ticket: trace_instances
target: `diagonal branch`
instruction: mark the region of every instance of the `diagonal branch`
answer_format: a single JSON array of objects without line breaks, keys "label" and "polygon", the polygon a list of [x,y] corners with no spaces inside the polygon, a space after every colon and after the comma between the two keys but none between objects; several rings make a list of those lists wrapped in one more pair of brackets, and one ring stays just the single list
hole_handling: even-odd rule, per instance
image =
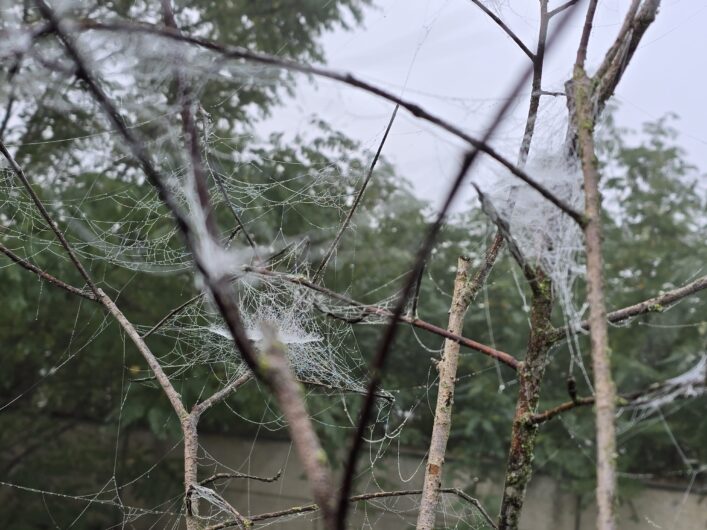
[{"label": "diagonal branch", "polygon": [[575,5],[580,0],[568,0],[568,1],[564,3],[552,10],[548,12],[548,17],[551,18],[565,10]]},{"label": "diagonal branch", "polygon": [[608,99],[614,92],[623,75],[626,68],[646,31],[655,19],[661,0],[645,0],[638,10],[639,0],[633,0],[623,25],[614,43],[606,55],[594,78],[595,86],[594,91],[594,112],[598,115],[603,109]]},{"label": "diagonal branch", "polygon": [[353,202],[353,203],[346,217],[342,223],[339,230],[320,263],[312,278],[316,284],[324,271],[331,257],[336,249],[354,214],[361,200],[372,177],[374,169],[376,165],[393,124],[400,105],[396,105],[390,119],[363,183]]},{"label": "diagonal branch", "polygon": [[[448,339],[500,361],[513,369],[517,368],[518,362],[513,356],[505,352],[497,350],[483,344],[453,333],[445,329],[420,319],[401,314],[396,317],[394,312],[382,307],[373,305],[367,305],[349,298],[343,295],[314,283],[305,277],[276,272],[266,269],[247,266],[243,270],[260,275],[278,278],[293,284],[302,286],[358,309],[364,314],[380,316],[389,319],[395,319],[400,322],[405,323]],[[326,313],[333,317],[338,318],[334,314]]]},{"label": "diagonal branch", "polygon": [[237,378],[236,378],[206,399],[193,407],[190,414],[198,419],[205,411],[224,400],[233,392],[250,381],[253,377],[251,373],[246,373]]},{"label": "diagonal branch", "polygon": [[483,4],[482,0],[470,0],[496,23],[519,47],[529,58],[531,61],[535,61],[536,56],[528,48],[518,36],[508,27],[506,23],[491,10]]},{"label": "diagonal branch", "polygon": [[[685,285],[635,304],[607,313],[607,322],[616,324],[637,316],[644,314],[667,311],[673,305],[685,298],[701,291],[707,289],[707,274]],[[568,328],[562,328],[555,331],[552,337],[552,341],[556,342],[566,337]],[[588,321],[582,321],[576,326],[580,329],[589,330],[589,325]]]},{"label": "diagonal branch", "polygon": [[199,293],[173,309],[169,312],[146,332],[142,336],[143,340],[144,339],[155,333],[157,331],[172,317],[178,314],[191,305],[203,297],[203,293]]},{"label": "diagonal branch", "polygon": [[[102,23],[84,19],[74,22],[73,26],[87,30],[96,30],[155,35],[176,41],[192,44],[222,55],[231,59],[240,59],[333,80],[357,88],[403,107],[416,117],[433,124],[461,139],[475,149],[488,155],[507,169],[515,176],[537,191],[545,198],[582,226],[584,222],[582,216],[516,165],[511,162],[488,144],[489,137],[481,140],[470,135],[458,127],[432,114],[416,104],[401,98],[381,88],[359,79],[348,73],[341,73],[321,67],[309,65],[267,54],[252,51],[242,48],[224,45],[210,40],[176,33],[172,30],[148,24],[124,23],[120,22]],[[510,105],[512,101],[507,101],[505,105]]]},{"label": "diagonal branch", "polygon": [[65,250],[74,266],[86,282],[92,292],[98,298],[98,289],[89,274],[80,261],[58,225],[53,219],[37,194],[34,190],[27,176],[21,167],[17,163],[0,138],[0,151],[3,155],[29,195],[31,199],[41,216],[55,235],[61,245]]},{"label": "diagonal branch", "polygon": [[96,301],[96,296],[92,293],[86,291],[73,286],[55,277],[36,266],[30,262],[22,258],[0,243],[0,251],[17,264],[29,271],[32,272],[49,283],[65,290],[72,294],[79,296],[92,301]]},{"label": "diagonal branch", "polygon": [[[665,310],[682,299],[705,289],[707,289],[707,274],[683,286],[667,292],[655,297],[633,305],[611,312],[607,314],[607,320],[612,323],[617,323],[635,316],[651,312],[661,312]],[[580,324],[584,327],[586,323]]]}]

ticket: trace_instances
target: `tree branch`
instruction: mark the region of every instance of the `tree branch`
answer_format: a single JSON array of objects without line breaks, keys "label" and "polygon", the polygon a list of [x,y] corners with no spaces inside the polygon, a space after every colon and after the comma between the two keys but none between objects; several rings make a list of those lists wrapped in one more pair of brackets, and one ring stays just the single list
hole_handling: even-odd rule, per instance
[{"label": "tree branch", "polygon": [[217,473],[206,479],[200,481],[198,485],[204,486],[220,480],[241,479],[255,480],[260,482],[271,483],[276,481],[282,476],[282,470],[278,470],[276,474],[270,477],[265,477],[237,472],[233,473]]},{"label": "tree branch", "polygon": [[[437,365],[439,376],[436,406],[426,465],[421,499],[416,526],[417,530],[430,530],[434,528],[438,504],[443,468],[452,419],[452,410],[460,345],[456,342],[446,340],[442,357]],[[452,333],[461,334],[463,330],[464,318],[472,298],[465,295],[471,286],[468,276],[470,265],[469,258],[459,257],[457,264],[457,269],[449,315],[448,328]]]},{"label": "tree branch", "polygon": [[65,290],[72,294],[79,296],[92,301],[96,301],[96,298],[94,294],[73,286],[55,277],[17,255],[1,243],[0,244],[0,251],[17,264],[29,271],[32,272],[49,283]]},{"label": "tree branch", "polygon": [[194,303],[202,297],[204,293],[199,293],[178,306],[171,310],[150,329],[142,335],[143,339],[147,338],[161,328],[169,319],[182,311],[186,308]]},{"label": "tree branch", "polygon": [[[607,321],[616,324],[637,316],[650,313],[659,313],[667,311],[672,306],[688,296],[698,293],[703,290],[707,289],[707,274],[685,285],[635,304],[613,311],[607,314]],[[569,328],[561,328],[554,332],[552,337],[553,343],[565,338]],[[589,322],[585,320],[579,323],[578,329],[589,330]]]},{"label": "tree branch", "polygon": [[533,62],[536,57],[523,42],[507,25],[504,21],[483,4],[482,0],[470,0],[496,23],[519,47],[529,58]]},{"label": "tree branch", "polygon": [[[302,286],[356,308],[363,314],[368,314],[396,320],[451,340],[469,348],[484,354],[499,361],[513,369],[517,369],[518,361],[512,355],[456,334],[423,320],[402,314],[397,316],[391,311],[379,306],[367,305],[349,298],[343,295],[314,283],[305,277],[276,272],[268,269],[246,266],[245,271],[264,276],[277,278],[290,283]],[[499,244],[495,239],[494,241],[495,246]],[[327,313],[335,318],[335,314]]]},{"label": "tree branch", "polygon": [[361,186],[347,215],[341,225],[338,232],[321,261],[312,278],[313,282],[317,283],[321,275],[324,271],[330,259],[349,225],[352,218],[361,200],[372,177],[374,169],[377,163],[400,106],[396,104],[383,136],[368,171],[364,181]]},{"label": "tree branch", "polygon": [[37,194],[34,190],[26,174],[6,148],[4,143],[0,138],[0,151],[8,162],[11,168],[26,190],[35,206],[44,220],[55,235],[68,255],[72,263],[79,273],[84,279],[95,296],[98,297],[98,289],[87,271],[83,266],[58,225],[53,219]]},{"label": "tree branch", "polygon": [[[707,381],[704,376],[707,372],[707,359],[703,358],[695,367],[688,372],[695,372],[693,380],[685,382],[684,375],[651,384],[646,388],[630,393],[617,395],[616,405],[622,407],[640,406],[650,402],[651,396],[660,396],[662,391],[680,389],[681,385],[686,390],[676,393],[675,397],[683,399],[700,395],[693,385],[695,381],[699,381],[703,393],[707,387]],[[574,399],[551,408],[541,413],[534,414],[529,421],[536,425],[542,424],[567,411],[580,407],[594,404],[596,400],[594,395]]]},{"label": "tree branch", "polygon": [[603,109],[607,101],[613,94],[622,77],[625,70],[647,29],[655,19],[661,0],[645,0],[639,10],[640,0],[633,0],[623,25],[614,43],[606,55],[594,78],[595,87],[593,91],[593,100],[594,112],[598,115]]},{"label": "tree branch", "polygon": [[335,528],[336,513],[335,508],[335,493],[327,456],[315,432],[305,405],[301,385],[297,382],[291,369],[284,345],[277,338],[275,329],[267,329],[263,324],[264,346],[259,360],[264,380],[271,390],[288,423],[288,428],[300,461],[307,477],[313,496],[323,515],[324,527],[328,530]]},{"label": "tree branch", "polygon": [[236,378],[206,399],[193,407],[191,411],[191,414],[198,418],[208,409],[224,400],[232,393],[251,380],[253,376],[251,373],[246,373],[237,378]]},{"label": "tree branch", "polygon": [[575,5],[580,0],[570,0],[562,4],[556,8],[548,12],[548,16],[551,18],[565,10]]},{"label": "tree branch", "polygon": [[616,436],[615,413],[616,391],[611,369],[611,363],[608,342],[608,329],[605,301],[603,273],[601,198],[599,190],[599,173],[594,144],[594,113],[592,103],[592,84],[585,70],[588,43],[598,0],[591,0],[588,9],[577,55],[571,87],[573,104],[570,111],[571,121],[577,125],[577,146],[584,182],[586,224],[584,228],[586,255],[587,299],[590,312],[589,322],[592,364],[595,391],[596,439],[596,495],[598,511],[597,530],[614,530],[616,526],[615,504],[616,500]]},{"label": "tree branch", "polygon": [[[315,504],[311,504],[272,512],[268,512],[247,517],[247,521],[252,523],[318,511],[319,507]],[[363,502],[387,498],[419,495],[423,492],[420,488],[415,490],[403,490],[366,493],[350,497],[348,502]],[[492,528],[496,529],[497,527],[493,520],[477,498],[472,497],[463,491],[457,488],[443,488],[438,491],[443,494],[448,494],[456,496],[465,501],[473,505]],[[227,521],[209,527],[205,530],[220,530],[237,525],[237,521]]]}]

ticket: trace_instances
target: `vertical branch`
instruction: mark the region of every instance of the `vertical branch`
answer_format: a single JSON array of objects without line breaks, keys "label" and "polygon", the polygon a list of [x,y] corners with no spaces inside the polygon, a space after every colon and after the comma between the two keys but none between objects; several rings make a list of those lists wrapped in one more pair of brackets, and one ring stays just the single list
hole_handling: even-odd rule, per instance
[{"label": "vertical branch", "polygon": [[[198,208],[204,215],[204,223],[210,235],[216,237],[217,231],[210,205],[209,197],[195,122],[192,109],[193,105],[191,89],[187,80],[176,65],[174,76],[177,103],[180,107],[180,113],[185,150],[190,161],[194,191],[198,201]],[[198,429],[199,413],[193,411],[183,418],[180,423],[184,441],[183,448],[184,481],[186,510],[186,525],[188,530],[198,530],[199,502],[198,497],[193,495],[195,486],[198,482]],[[161,0],[162,13],[165,26],[179,33],[178,28],[170,0]]]},{"label": "vertical branch", "polygon": [[542,78],[549,20],[547,5],[548,0],[540,0],[540,23],[536,53],[531,57],[533,64],[533,74],[529,109],[519,155],[519,166],[524,166],[527,160],[537,120],[542,88]]},{"label": "vertical branch", "polygon": [[588,301],[590,312],[589,322],[592,362],[596,403],[596,425],[597,475],[596,494],[598,510],[597,530],[612,530],[616,529],[614,508],[616,497],[616,449],[615,410],[616,392],[612,376],[608,346],[607,315],[603,285],[603,274],[601,210],[601,201],[599,189],[599,176],[593,138],[594,122],[589,98],[590,82],[582,66],[577,64],[573,81],[575,110],[578,124],[577,137],[581,166],[584,177],[585,209],[586,226],[584,230],[586,254]]},{"label": "vertical branch", "polygon": [[[429,449],[420,507],[417,522],[417,530],[430,530],[434,527],[446,447],[451,427],[452,407],[454,395],[454,387],[457,369],[460,344],[445,339],[443,355],[437,366],[439,375],[438,391],[433,428]],[[468,306],[464,302],[464,292],[467,287],[469,264],[469,259],[465,257],[459,257],[458,262],[453,294],[449,316],[448,330],[460,334],[463,329],[463,322]]]},{"label": "vertical branch", "polygon": [[551,344],[550,336],[552,329],[550,322],[552,307],[552,286],[550,281],[539,268],[536,272],[536,285],[534,289],[530,317],[531,330],[525,359],[518,366],[519,386],[519,393],[512,427],[511,442],[505,476],[502,503],[499,518],[498,530],[517,530],[528,484],[532,475],[532,465],[538,426],[531,420],[536,411],[539,400],[541,384],[545,369],[547,353]]},{"label": "vertical branch", "polygon": [[[433,429],[431,438],[420,506],[417,522],[417,530],[433,530],[442,480],[442,472],[451,425],[455,384],[460,346],[458,342],[446,339],[442,358],[438,364],[439,382]],[[484,283],[502,246],[500,242],[490,246],[486,254],[484,263],[470,282],[468,276],[470,261],[465,257],[459,257],[452,300],[449,314],[448,331],[458,334],[462,334],[464,318],[469,306]]]}]

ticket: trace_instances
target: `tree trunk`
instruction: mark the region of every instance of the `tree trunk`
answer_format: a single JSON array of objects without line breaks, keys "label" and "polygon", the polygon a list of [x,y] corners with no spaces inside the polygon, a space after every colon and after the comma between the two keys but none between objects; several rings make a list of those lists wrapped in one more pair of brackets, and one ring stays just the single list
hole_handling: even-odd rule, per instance
[{"label": "tree trunk", "polygon": [[525,360],[518,366],[519,391],[514,418],[499,521],[498,530],[517,530],[527,487],[531,477],[535,443],[538,427],[530,419],[536,411],[540,394],[541,383],[545,368],[546,356],[551,344],[550,337],[552,329],[550,323],[552,307],[552,288],[550,280],[539,270],[537,270],[536,288],[534,290],[531,312],[531,329]]},{"label": "tree trunk", "polygon": [[[439,379],[437,400],[432,433],[420,507],[417,522],[417,530],[431,530],[434,526],[442,476],[442,470],[451,426],[452,408],[460,344],[449,339],[445,340],[443,355],[438,365]],[[468,273],[470,265],[469,259],[465,257],[459,257],[451,306],[449,316],[448,328],[451,333],[462,334],[464,317],[469,304],[468,297],[463,296],[468,287]]]},{"label": "tree trunk", "polygon": [[603,264],[601,242],[601,209],[599,189],[599,178],[593,138],[594,121],[591,107],[590,82],[583,68],[577,66],[573,82],[579,153],[584,180],[586,226],[584,230],[587,261],[588,302],[590,311],[589,322],[592,364],[594,379],[596,426],[596,471],[597,475],[596,496],[598,509],[597,530],[612,530],[616,528],[614,508],[616,495],[616,447],[615,414],[616,392],[611,372],[608,344],[607,318],[603,288]]}]

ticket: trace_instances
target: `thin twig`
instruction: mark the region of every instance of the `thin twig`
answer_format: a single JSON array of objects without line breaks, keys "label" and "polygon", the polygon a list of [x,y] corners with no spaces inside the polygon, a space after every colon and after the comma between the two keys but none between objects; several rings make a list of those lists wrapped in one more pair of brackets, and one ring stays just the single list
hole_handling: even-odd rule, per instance
[{"label": "thin twig", "polygon": [[282,470],[278,470],[276,474],[270,477],[266,477],[242,473],[237,472],[231,473],[217,473],[206,479],[200,481],[198,485],[204,486],[220,480],[241,479],[245,479],[268,483],[276,482],[282,476]]},{"label": "thin twig", "polygon": [[22,258],[0,243],[0,251],[14,262],[27,270],[32,272],[48,282],[67,291],[72,294],[79,296],[92,301],[96,301],[96,296],[92,293],[73,286],[53,276],[26,260]]},{"label": "thin twig", "polygon": [[534,61],[536,57],[516,34],[509,28],[505,22],[486,6],[485,6],[481,0],[470,0],[487,15],[511,38],[530,59],[532,61]]},{"label": "thin twig", "polygon": [[57,238],[69,257],[72,263],[97,298],[98,296],[98,289],[85,268],[78,258],[65,236],[51,216],[41,200],[33,188],[28,177],[23,170],[17,163],[0,138],[0,151],[8,162],[11,168],[18,178],[28,193],[32,201],[42,217]]},{"label": "thin twig", "polygon": [[[299,506],[277,511],[263,513],[247,517],[247,521],[252,523],[318,511],[319,507],[315,504],[308,504],[310,505]],[[363,502],[381,499],[398,497],[419,495],[423,492],[420,488],[413,490],[406,490],[388,491],[360,494],[349,498],[349,502]],[[469,495],[460,489],[456,488],[440,488],[439,493],[453,495],[473,505],[492,528],[497,529],[496,524],[482,505],[479,500]],[[237,525],[237,521],[226,521],[209,527],[205,530],[220,530]]]},{"label": "thin twig", "polygon": [[580,0],[570,0],[552,10],[548,12],[548,16],[551,18],[565,10],[575,5]]},{"label": "thin twig", "polygon": [[[616,324],[637,316],[650,313],[660,313],[669,310],[672,306],[686,297],[701,291],[707,289],[707,274],[685,285],[635,304],[607,313],[607,321]],[[555,331],[552,337],[554,343],[567,337],[568,328],[562,328]],[[579,323],[577,327],[585,330],[589,330],[589,322],[585,320]]]},{"label": "thin twig", "polygon": [[170,311],[151,328],[141,336],[143,339],[148,337],[154,333],[162,327],[169,319],[182,311],[194,303],[202,297],[203,297],[203,293],[198,293],[200,294],[195,295],[183,303],[176,307]]},{"label": "thin twig", "polygon": [[[576,408],[594,404],[596,399],[594,395],[586,397],[579,397],[567,402],[562,403],[556,406],[539,413],[534,414],[529,421],[533,424],[538,425],[544,423],[565,412],[572,410]],[[622,407],[628,407],[635,406],[637,401],[640,405],[645,397],[660,392],[665,389],[675,388],[675,382],[667,381],[655,382],[643,389],[626,394],[618,394],[616,400],[616,405]],[[701,394],[697,393],[686,392],[678,397],[688,398]],[[702,386],[707,385],[707,382],[703,381]]]},{"label": "thin twig", "polygon": [[193,407],[191,411],[192,415],[198,418],[207,410],[213,406],[221,402],[225,399],[232,393],[251,380],[253,376],[251,373],[246,373],[235,379],[203,401]]},{"label": "thin twig", "polygon": [[341,225],[334,239],[321,261],[312,278],[313,282],[318,282],[328,263],[350,223],[373,175],[374,170],[393,124],[400,105],[396,104],[377,150],[372,161],[366,176],[359,190],[347,215]]}]

